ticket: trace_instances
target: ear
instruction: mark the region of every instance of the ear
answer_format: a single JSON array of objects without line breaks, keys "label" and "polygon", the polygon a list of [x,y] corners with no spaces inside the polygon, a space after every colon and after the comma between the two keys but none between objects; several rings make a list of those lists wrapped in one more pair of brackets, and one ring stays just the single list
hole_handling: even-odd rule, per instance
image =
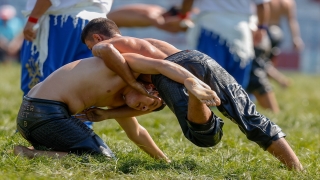
[{"label": "ear", "polygon": [[92,35],[93,39],[94,40],[99,42],[103,40],[103,38],[98,34],[94,34]]}]

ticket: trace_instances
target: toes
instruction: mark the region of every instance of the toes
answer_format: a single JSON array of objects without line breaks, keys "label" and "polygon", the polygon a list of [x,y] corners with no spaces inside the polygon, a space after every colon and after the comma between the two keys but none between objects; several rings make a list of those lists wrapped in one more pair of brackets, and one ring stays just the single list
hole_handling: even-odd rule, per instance
[{"label": "toes", "polygon": [[218,104],[218,107],[221,103],[221,102],[219,98],[215,98],[215,102],[217,106]]},{"label": "toes", "polygon": [[200,101],[208,106],[216,106],[216,103],[212,100],[202,100]]}]

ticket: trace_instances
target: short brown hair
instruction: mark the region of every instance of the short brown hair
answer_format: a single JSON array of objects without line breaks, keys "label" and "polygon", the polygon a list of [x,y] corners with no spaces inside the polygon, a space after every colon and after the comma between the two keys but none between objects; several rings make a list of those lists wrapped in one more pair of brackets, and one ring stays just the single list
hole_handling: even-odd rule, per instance
[{"label": "short brown hair", "polygon": [[107,18],[94,18],[96,19],[92,19],[84,28],[81,35],[81,40],[84,44],[87,38],[92,38],[92,34],[101,34],[103,35],[111,38],[112,37],[116,34],[120,34],[120,32],[117,25],[111,20]]}]

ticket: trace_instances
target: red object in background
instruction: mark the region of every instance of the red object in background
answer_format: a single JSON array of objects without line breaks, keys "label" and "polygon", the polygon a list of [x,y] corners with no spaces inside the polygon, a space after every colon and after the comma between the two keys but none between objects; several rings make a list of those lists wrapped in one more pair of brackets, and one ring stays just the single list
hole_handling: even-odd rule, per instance
[{"label": "red object in background", "polygon": [[274,64],[276,68],[287,70],[297,70],[297,72],[300,68],[300,56],[299,52],[294,51],[291,51],[287,52],[281,52],[275,59]]}]

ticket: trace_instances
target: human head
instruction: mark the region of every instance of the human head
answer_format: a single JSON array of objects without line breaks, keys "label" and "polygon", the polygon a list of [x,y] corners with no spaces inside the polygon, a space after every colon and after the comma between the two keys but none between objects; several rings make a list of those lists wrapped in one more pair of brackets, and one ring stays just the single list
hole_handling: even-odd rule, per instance
[{"label": "human head", "polygon": [[[162,100],[163,99],[157,99],[151,98],[147,96],[140,93],[134,89],[130,87],[129,87],[125,93],[123,95],[125,102],[128,106],[134,109],[142,111],[157,111],[162,110],[165,106],[165,105]],[[153,95],[158,97],[158,93],[157,91],[153,91],[154,94]]]},{"label": "human head", "polygon": [[0,19],[4,20],[5,21],[9,20],[16,16],[16,9],[11,5],[3,5],[1,6],[0,7]]},{"label": "human head", "polygon": [[91,42],[99,40],[99,39],[104,40],[109,39],[115,36],[116,35],[120,35],[120,32],[116,24],[111,20],[107,18],[94,18],[96,19],[92,19],[84,28],[82,32],[81,37],[82,42],[86,44],[86,41],[91,41]]}]

